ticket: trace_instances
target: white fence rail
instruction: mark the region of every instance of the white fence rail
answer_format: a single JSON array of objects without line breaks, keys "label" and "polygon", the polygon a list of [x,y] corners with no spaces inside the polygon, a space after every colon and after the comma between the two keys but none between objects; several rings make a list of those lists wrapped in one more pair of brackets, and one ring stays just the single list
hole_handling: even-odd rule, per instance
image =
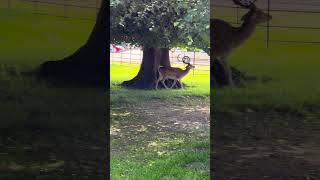
[{"label": "white fence rail", "polygon": [[[178,60],[178,58],[179,54],[181,59],[184,56],[188,56],[192,62],[189,62],[195,66],[193,70],[193,75],[200,75],[209,74],[210,68],[210,56],[203,52],[193,52],[187,51],[177,50],[175,51],[169,51],[169,56],[171,64],[171,65],[176,66],[184,66],[184,64]],[[139,64],[141,64],[143,55],[143,51],[139,48],[135,48],[131,49],[129,48],[124,51],[120,52],[121,53],[110,52],[110,57],[111,63],[119,63],[122,65]]]}]

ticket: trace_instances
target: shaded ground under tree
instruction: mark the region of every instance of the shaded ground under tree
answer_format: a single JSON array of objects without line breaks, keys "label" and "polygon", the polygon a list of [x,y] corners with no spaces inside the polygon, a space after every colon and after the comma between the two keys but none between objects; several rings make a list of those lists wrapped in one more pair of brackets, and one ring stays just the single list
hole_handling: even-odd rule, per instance
[{"label": "shaded ground under tree", "polygon": [[[218,60],[212,60],[211,63],[211,69],[210,67],[211,75],[211,85],[213,88],[217,88],[227,86],[228,84],[228,79],[223,75],[225,74],[224,69]],[[251,81],[258,80],[258,78],[251,75],[249,75],[243,71],[242,71],[238,69],[233,66],[231,66],[232,73],[232,77],[234,82],[236,86],[241,86],[246,82]],[[262,81],[266,81],[271,80],[270,78],[262,77]]]},{"label": "shaded ground under tree", "polygon": [[311,113],[307,115],[303,115],[296,113],[281,112],[272,110],[265,112],[251,110],[247,112],[230,112],[214,111],[214,121],[224,121],[223,131],[219,130],[217,125],[213,131],[211,131],[213,139],[211,147],[212,153],[211,157],[213,162],[212,171],[212,178],[221,179],[237,179],[254,180],[258,179],[275,180],[280,180],[320,179],[320,173],[319,168],[320,163],[319,159],[320,155],[319,136],[319,131],[320,125],[318,121],[319,117],[319,113]]},{"label": "shaded ground under tree", "polygon": [[97,85],[106,85],[109,79],[108,76],[108,70],[109,62],[107,53],[107,25],[109,21],[107,10],[107,4],[105,1],[101,1],[101,8],[98,14],[96,22],[91,34],[86,43],[75,52],[71,55],[61,60],[55,61],[48,61],[42,64],[38,71],[38,76],[46,78],[52,81],[60,82],[75,83],[81,83]]}]

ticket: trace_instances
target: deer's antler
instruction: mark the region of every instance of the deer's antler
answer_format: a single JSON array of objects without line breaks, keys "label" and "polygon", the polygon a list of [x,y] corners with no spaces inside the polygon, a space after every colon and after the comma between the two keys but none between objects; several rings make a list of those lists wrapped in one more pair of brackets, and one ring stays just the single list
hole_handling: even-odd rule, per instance
[{"label": "deer's antler", "polygon": [[235,4],[247,9],[255,9],[257,8],[255,4],[254,3],[258,0],[249,1],[251,0],[233,0],[233,1]]},{"label": "deer's antler", "polygon": [[185,55],[182,59],[182,61],[185,65],[186,64],[190,65],[190,57],[186,56]]}]

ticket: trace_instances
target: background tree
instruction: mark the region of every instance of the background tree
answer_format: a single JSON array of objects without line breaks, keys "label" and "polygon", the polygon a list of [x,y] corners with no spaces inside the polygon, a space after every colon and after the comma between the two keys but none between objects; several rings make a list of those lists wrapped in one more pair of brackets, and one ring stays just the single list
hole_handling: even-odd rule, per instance
[{"label": "background tree", "polygon": [[100,10],[97,17],[95,25],[87,42],[74,53],[71,55],[61,60],[55,61],[49,61],[42,64],[38,72],[41,77],[45,77],[53,80],[79,83],[80,82],[88,83],[98,85],[106,85],[109,78],[107,72],[109,62],[107,54],[107,26],[109,19],[107,13],[107,1],[103,0],[101,2]]},{"label": "background tree", "polygon": [[210,39],[209,34],[209,0],[195,0],[191,1],[183,0],[167,0],[163,1],[153,0],[138,0],[134,1],[126,0],[111,0],[111,43],[121,44],[122,43],[143,47],[143,57],[140,69],[136,77],[129,81],[122,82],[124,86],[138,88],[154,88],[157,75],[157,69],[159,65],[166,66],[170,66],[169,55],[169,49],[173,47],[194,48],[202,49],[209,54]]}]

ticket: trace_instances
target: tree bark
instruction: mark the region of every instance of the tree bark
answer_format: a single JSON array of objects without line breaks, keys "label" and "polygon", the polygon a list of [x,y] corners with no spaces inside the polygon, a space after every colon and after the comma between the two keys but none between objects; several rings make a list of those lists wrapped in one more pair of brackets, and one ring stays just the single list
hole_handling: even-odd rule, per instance
[{"label": "tree bark", "polygon": [[107,57],[107,26],[108,22],[107,9],[107,4],[105,1],[101,1],[101,8],[98,14],[95,25],[87,42],[74,53],[71,55],[61,60],[55,61],[48,61],[42,64],[39,69],[38,73],[40,77],[44,77],[55,81],[71,83],[86,83],[98,85],[106,85],[109,80],[107,70],[109,65],[109,61]]},{"label": "tree bark", "polygon": [[[211,87],[216,88],[227,86],[229,85],[228,77],[225,75],[228,74],[226,70],[223,65],[222,66],[219,60],[213,59],[212,63],[211,64]],[[255,77],[246,75],[247,74],[243,72],[232,66],[231,65],[232,78],[234,83],[239,86],[242,82],[250,80],[254,80],[256,79]]]},{"label": "tree bark", "polygon": [[214,87],[220,87],[228,85],[228,77],[225,76],[226,72],[226,71],[220,63],[221,62],[213,58],[213,62],[211,64],[211,85]]},{"label": "tree bark", "polygon": [[167,48],[145,48],[147,49],[143,49],[143,56],[142,61],[139,72],[138,73],[134,78],[128,81],[123,81],[122,85],[129,88],[148,89],[153,89],[155,86],[156,81],[158,77],[158,67],[161,66],[169,67],[171,66],[169,56],[169,49]]}]

